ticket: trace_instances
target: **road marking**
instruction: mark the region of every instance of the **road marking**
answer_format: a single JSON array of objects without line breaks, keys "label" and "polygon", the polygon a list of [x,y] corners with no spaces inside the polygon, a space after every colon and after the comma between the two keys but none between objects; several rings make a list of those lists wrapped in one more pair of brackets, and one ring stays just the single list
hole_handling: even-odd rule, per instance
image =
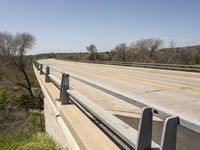
[{"label": "road marking", "polygon": [[194,88],[189,86],[185,86],[180,84],[170,83],[162,81],[149,80],[137,77],[135,77],[124,75],[116,75],[122,78],[124,77],[125,78],[132,80],[140,81],[144,83],[147,83],[151,85],[154,85],[162,87],[166,87],[175,88],[179,90],[182,90],[187,91],[200,93],[200,89]]},{"label": "road marking", "polygon": [[137,77],[135,77],[123,74],[117,74],[111,73],[100,71],[95,71],[97,70],[93,71],[89,70],[89,71],[87,69],[87,72],[91,72],[90,73],[94,74],[94,72],[97,73],[96,75],[108,76],[111,77],[124,79],[133,80],[145,83],[151,85],[156,85],[154,86],[173,88],[184,91],[188,91],[193,92],[200,93],[200,89],[194,88],[189,86],[185,86],[180,84],[170,83],[162,81],[150,80]]},{"label": "road marking", "polygon": [[[94,74],[95,71],[95,75],[99,76],[104,77],[108,76],[114,78],[112,77],[116,78],[132,80],[138,81],[146,84],[162,87],[165,87],[172,88],[184,91],[188,91],[198,93],[200,93],[200,89],[191,87],[190,86],[186,86],[179,84],[171,83],[163,81],[159,81],[146,79],[143,78],[130,76],[131,75],[119,74],[110,73],[103,71],[101,71],[97,70],[99,71],[92,69],[94,70],[89,69],[91,70],[87,70],[87,74],[89,72],[92,74]],[[70,68],[70,70],[74,70],[76,73],[77,69],[74,69]],[[61,67],[64,69],[66,68]],[[60,63],[59,65],[61,65]],[[63,67],[63,64],[62,65]]]},{"label": "road marking", "polygon": [[[118,69],[127,71],[128,68],[130,72],[131,71],[136,71],[134,70],[142,72],[143,70],[143,72],[152,73],[164,75],[165,75],[167,74],[165,73],[170,73],[172,74],[168,74],[166,75],[172,76],[179,76],[184,77],[189,74],[190,76],[188,77],[193,78],[199,80],[200,80],[200,73],[192,72],[186,72],[182,71],[170,70],[161,69],[149,68],[136,67],[130,66],[118,66],[112,65],[109,66],[109,65],[105,65],[105,67],[108,67],[114,69]],[[102,67],[102,64],[100,64],[98,65]]]}]

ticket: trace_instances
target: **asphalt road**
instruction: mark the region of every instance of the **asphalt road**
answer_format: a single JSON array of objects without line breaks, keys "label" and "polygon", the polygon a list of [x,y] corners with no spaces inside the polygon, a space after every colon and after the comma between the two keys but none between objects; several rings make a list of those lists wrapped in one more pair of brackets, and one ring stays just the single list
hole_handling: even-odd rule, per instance
[{"label": "asphalt road", "polygon": [[[177,113],[184,116],[198,120],[200,120],[200,74],[198,73],[183,72],[164,70],[151,69],[143,68],[120,66],[104,65],[75,62],[64,61],[52,59],[47,59],[45,60],[40,60],[41,63],[48,65],[54,66],[61,69],[66,71],[96,82],[126,94],[135,96],[144,101],[161,106]],[[70,79],[70,86],[74,88],[82,93],[92,100],[105,109],[109,111],[133,127],[137,129],[139,120],[138,117],[140,116],[141,110],[134,106],[111,96],[82,83],[73,79]],[[178,128],[177,141],[177,150],[200,150],[200,134],[197,133],[183,127],[179,126]],[[158,119],[154,119],[154,123],[153,138],[155,142],[160,143],[160,139],[162,130],[162,121]],[[59,78],[61,78],[61,74],[55,73],[52,69],[52,73]]]}]

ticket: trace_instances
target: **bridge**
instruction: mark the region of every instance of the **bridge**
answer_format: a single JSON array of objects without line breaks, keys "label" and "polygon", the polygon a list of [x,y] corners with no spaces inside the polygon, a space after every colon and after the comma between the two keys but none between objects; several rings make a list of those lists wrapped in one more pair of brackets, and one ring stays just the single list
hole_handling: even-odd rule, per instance
[{"label": "bridge", "polygon": [[192,73],[166,70],[148,69],[132,67],[92,64],[57,60],[53,59],[43,59],[45,60],[34,61],[34,70],[45,97],[44,99],[46,128],[47,132],[60,144],[69,149],[133,149],[141,150],[152,149],[168,150],[183,149],[198,149],[200,145],[198,141],[200,130],[200,118],[199,114],[200,108],[200,73]]}]

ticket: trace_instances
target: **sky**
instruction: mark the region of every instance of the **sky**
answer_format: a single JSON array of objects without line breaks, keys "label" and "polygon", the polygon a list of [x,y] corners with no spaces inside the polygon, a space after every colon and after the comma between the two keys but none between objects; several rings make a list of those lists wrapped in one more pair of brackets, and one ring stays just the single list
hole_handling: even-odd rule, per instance
[{"label": "sky", "polygon": [[174,40],[176,42],[176,46],[187,46],[200,44],[200,0],[0,0],[0,32],[5,31],[10,32],[14,34],[20,32],[28,32],[36,37],[36,46],[31,50],[31,54],[54,52],[82,52],[86,51],[86,47],[94,43],[99,51],[105,51],[113,49],[118,43],[127,43],[127,45],[138,40],[145,38],[161,38],[165,43],[165,47],[167,47],[170,40]]}]

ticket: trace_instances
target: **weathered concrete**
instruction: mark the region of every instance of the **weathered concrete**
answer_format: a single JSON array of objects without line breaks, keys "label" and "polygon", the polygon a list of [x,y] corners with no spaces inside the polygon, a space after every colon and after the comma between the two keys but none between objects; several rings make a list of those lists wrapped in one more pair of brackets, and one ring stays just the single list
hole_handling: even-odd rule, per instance
[{"label": "weathered concrete", "polygon": [[[130,88],[130,84],[134,84],[131,87],[138,89],[139,88],[143,88],[140,94],[139,92],[135,92],[131,93],[143,97],[144,95],[148,96],[146,100],[151,102],[152,96],[153,94],[155,97],[155,103],[157,100],[159,104],[163,103],[162,105],[167,108],[173,107],[172,111],[175,110],[180,114],[184,113],[185,114],[190,110],[189,116],[193,115],[194,119],[199,113],[194,113],[200,109],[196,109],[197,105],[193,110],[192,108],[193,102],[200,102],[194,99],[198,99],[198,86],[196,89],[195,85],[200,85],[198,84],[199,78],[199,74],[180,72],[160,70],[142,69],[126,67],[111,66],[101,65],[86,64],[86,68],[85,66],[83,71],[81,67],[77,67],[77,65],[85,65],[85,63],[77,63],[69,62],[63,63],[63,61],[59,61],[59,67],[55,60],[55,62],[49,62],[53,65],[60,68],[60,69],[75,73],[84,77],[87,77],[95,81],[98,79],[101,79],[97,82],[107,85],[111,86],[116,86],[116,88],[121,88],[125,87],[125,94]],[[105,93],[83,84],[81,82],[71,79],[70,80],[70,86],[75,89],[79,91],[85,95],[99,105],[105,109],[115,114],[119,114],[123,121],[127,122],[132,126],[137,129],[138,123],[134,123],[140,113],[140,109],[134,109],[130,106],[122,104],[119,100],[109,96]],[[186,129],[179,126],[180,129],[178,133],[178,140],[177,149],[183,150],[190,149],[199,149],[199,135]],[[155,126],[154,129],[154,138],[159,142],[159,138],[158,136],[162,130],[162,122],[157,122],[156,120],[156,125],[159,124],[159,127]],[[133,79],[126,76],[123,79],[122,76],[117,77],[117,73],[125,71],[125,74],[128,70],[133,75]],[[154,87],[163,85],[162,90],[148,90],[148,84]],[[105,74],[99,74],[99,69],[106,70]],[[146,76],[144,80],[139,80],[141,79],[137,77],[141,74],[142,76]],[[56,77],[61,78],[61,74],[56,74],[54,71],[53,73]],[[186,112],[179,111],[176,109],[180,107]],[[116,78],[112,78],[110,73],[111,71]],[[186,105],[190,106],[185,111],[184,109]],[[159,81],[154,83],[153,77]],[[183,101],[181,104],[180,98],[183,97]],[[139,84],[133,80],[140,81],[140,84]],[[158,101],[160,96],[163,100]],[[190,95],[191,99],[186,100]],[[166,105],[172,103],[173,104],[175,101],[174,105]],[[165,80],[164,82],[160,82],[160,80]],[[171,92],[168,97],[165,96]],[[118,80],[120,84],[116,84]],[[163,92],[166,93],[166,95],[163,95]],[[132,116],[130,117],[123,117],[125,116]],[[187,97],[184,97],[186,93]],[[192,96],[189,94],[194,94]],[[166,97],[168,100],[166,102]],[[128,88],[126,88],[126,84]],[[177,93],[174,95],[172,94]],[[110,84],[113,83],[113,85]]]},{"label": "weathered concrete", "polygon": [[45,83],[45,76],[43,76],[39,75],[39,71],[38,73],[35,68],[34,68],[36,75],[41,87],[43,92],[45,96],[44,102],[45,112],[45,119],[46,131],[60,144],[64,147],[68,147],[68,149],[73,150],[79,150],[77,149],[86,150],[105,150],[109,149],[110,150],[114,150],[119,149],[103,132],[84,115],[75,105],[61,105],[60,101],[57,100],[59,97],[60,92],[59,91],[53,84],[49,82]]},{"label": "weathered concrete", "polygon": [[[200,114],[199,116],[200,106],[200,73],[196,73],[173,71],[166,70],[148,69],[138,68],[134,67],[116,66],[95,64],[81,63],[75,62],[63,61],[52,59],[42,60],[39,62],[46,64],[52,65],[66,71],[66,72],[74,74],[106,86],[116,91],[119,91],[125,94],[130,95],[137,97],[145,102],[151,103],[167,109],[177,113],[182,116],[195,119],[200,121]],[[80,84],[72,84],[76,82],[74,82],[73,80],[71,86],[76,89],[81,89]],[[93,95],[99,99],[101,96],[99,92],[95,92]],[[106,101],[109,103],[107,98],[103,97],[101,102],[99,101],[101,104]],[[87,97],[91,96],[91,92],[87,92]],[[87,89],[83,88],[82,89],[85,95]],[[96,100],[97,98],[92,98],[92,100]]]}]

